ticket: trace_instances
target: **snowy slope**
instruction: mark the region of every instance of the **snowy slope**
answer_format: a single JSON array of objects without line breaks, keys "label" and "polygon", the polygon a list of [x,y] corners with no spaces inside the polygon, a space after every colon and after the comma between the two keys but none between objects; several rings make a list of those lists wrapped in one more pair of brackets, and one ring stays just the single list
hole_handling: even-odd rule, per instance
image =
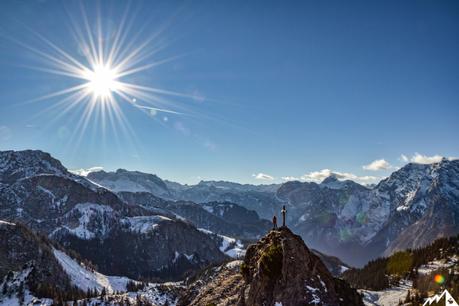
[{"label": "snowy slope", "polygon": [[233,258],[240,258],[244,256],[246,251],[240,240],[226,236],[213,233],[213,232],[206,229],[198,228],[198,230],[208,235],[216,237],[221,241],[219,247],[220,251],[229,256]]},{"label": "snowy slope", "polygon": [[404,299],[406,297],[407,293],[412,287],[412,281],[402,281],[400,285],[396,287],[389,288],[385,290],[379,291],[363,290],[359,290],[363,295],[363,300],[365,305],[372,306],[387,306],[398,305],[399,301]]},{"label": "snowy slope", "polygon": [[126,277],[108,276],[102,274],[96,271],[92,271],[76,262],[76,261],[61,251],[54,249],[53,251],[56,258],[70,278],[73,284],[79,288],[85,291],[88,289],[92,289],[96,288],[100,292],[104,286],[109,294],[115,291],[119,291],[121,292],[126,291],[126,286],[130,279]]},{"label": "snowy slope", "polygon": [[167,221],[172,221],[171,219],[163,216],[158,215],[154,215],[152,216],[145,216],[127,217],[122,219],[123,223],[128,225],[130,231],[144,233],[144,234],[154,230],[158,227],[160,222]]}]

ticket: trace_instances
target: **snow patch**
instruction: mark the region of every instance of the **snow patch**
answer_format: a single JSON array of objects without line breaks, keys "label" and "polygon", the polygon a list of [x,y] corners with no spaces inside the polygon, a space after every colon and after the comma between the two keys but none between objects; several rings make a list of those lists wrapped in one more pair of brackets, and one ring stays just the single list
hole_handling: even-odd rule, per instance
[{"label": "snow patch", "polygon": [[0,225],[6,225],[15,226],[15,224],[7,221],[0,220]]},{"label": "snow patch", "polygon": [[127,217],[122,219],[122,222],[128,225],[129,226],[129,230],[135,232],[139,232],[145,234],[153,231],[158,227],[160,222],[167,221],[172,221],[171,219],[163,216],[157,215],[153,215],[155,216],[145,216]]},{"label": "snow patch", "polygon": [[398,286],[379,291],[363,290],[357,290],[363,294],[363,298],[364,304],[369,306],[390,305],[398,305],[400,300],[404,300],[406,296],[408,291],[412,288],[412,282],[407,280],[402,280]]},{"label": "snow patch", "polygon": [[130,279],[126,277],[112,276],[107,276],[96,271],[93,271],[88,268],[81,265],[73,259],[63,252],[55,249],[53,249],[54,255],[64,270],[70,278],[72,283],[73,284],[82,290],[86,291],[89,289],[97,289],[100,293],[104,287],[108,293],[112,293],[115,291],[126,291],[126,286]]},{"label": "snow patch", "polygon": [[[82,239],[90,239],[95,238],[96,234],[88,228],[92,218],[98,215],[102,215],[113,212],[112,208],[108,206],[91,203],[80,203],[75,206],[71,211],[66,214],[66,216],[73,214],[77,211],[80,215],[79,220],[79,225],[74,228],[65,227],[69,232],[78,237]],[[109,228],[103,221],[100,226],[101,230],[101,234],[104,235],[108,232]]]}]

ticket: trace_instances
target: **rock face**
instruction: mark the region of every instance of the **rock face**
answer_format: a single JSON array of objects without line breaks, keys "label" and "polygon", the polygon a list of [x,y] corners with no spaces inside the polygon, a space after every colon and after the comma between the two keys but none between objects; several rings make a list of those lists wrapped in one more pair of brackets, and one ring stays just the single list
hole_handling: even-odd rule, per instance
[{"label": "rock face", "polygon": [[243,278],[240,272],[241,260],[236,260],[223,265],[209,268],[204,271],[197,277],[189,282],[183,295],[180,297],[178,305],[181,306],[193,306],[212,305],[227,306],[238,305],[240,298],[241,289],[243,288],[244,282]]},{"label": "rock face", "polygon": [[294,305],[312,305],[316,304],[329,305],[363,305],[360,295],[343,281],[333,277],[319,258],[308,249],[300,236],[295,235],[287,228],[281,228],[276,231],[272,231],[256,244],[249,247],[242,267],[242,273],[246,282],[240,302],[243,305],[273,305],[278,302],[285,306]]},{"label": "rock face", "polygon": [[179,305],[234,305],[245,306],[280,305],[287,306],[310,305],[330,305],[363,306],[361,296],[344,281],[333,277],[319,258],[307,248],[300,236],[295,235],[287,228],[282,228],[272,231],[256,243],[248,248],[244,261],[234,261],[218,267],[214,267],[205,271],[187,286],[187,291],[181,299]]}]

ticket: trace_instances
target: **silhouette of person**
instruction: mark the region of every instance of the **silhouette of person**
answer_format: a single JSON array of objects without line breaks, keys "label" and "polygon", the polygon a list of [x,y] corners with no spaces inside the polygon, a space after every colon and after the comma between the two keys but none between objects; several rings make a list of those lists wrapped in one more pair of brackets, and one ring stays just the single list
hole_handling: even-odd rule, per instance
[{"label": "silhouette of person", "polygon": [[277,217],[274,215],[272,220],[273,224],[273,230],[277,229]]},{"label": "silhouette of person", "polygon": [[282,212],[283,220],[282,226],[284,227],[286,226],[285,222],[286,224],[286,209],[285,205],[284,205],[281,211]]}]

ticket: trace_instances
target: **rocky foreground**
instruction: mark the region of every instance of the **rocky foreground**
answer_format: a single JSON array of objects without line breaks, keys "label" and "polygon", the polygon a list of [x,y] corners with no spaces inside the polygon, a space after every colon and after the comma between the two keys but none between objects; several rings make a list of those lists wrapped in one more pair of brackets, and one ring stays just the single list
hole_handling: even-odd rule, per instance
[{"label": "rocky foreground", "polygon": [[281,228],[270,232],[257,243],[249,247],[243,261],[237,261],[218,267],[209,269],[189,285],[186,295],[180,300],[179,305],[277,305],[289,306],[304,305],[363,305],[360,295],[345,282],[332,276],[320,259],[307,248],[300,236],[294,234],[287,228]]}]

